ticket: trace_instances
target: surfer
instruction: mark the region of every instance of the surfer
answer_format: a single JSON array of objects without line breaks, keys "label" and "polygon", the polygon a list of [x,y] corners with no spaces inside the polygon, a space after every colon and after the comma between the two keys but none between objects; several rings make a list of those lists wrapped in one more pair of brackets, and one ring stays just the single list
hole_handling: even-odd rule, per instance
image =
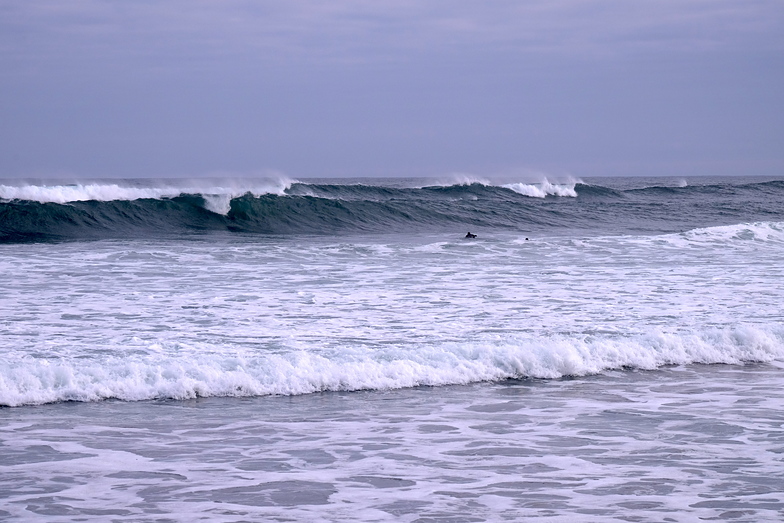
[{"label": "surfer", "polygon": [[472,234],[469,230],[466,235],[465,238],[476,238],[476,234]]}]

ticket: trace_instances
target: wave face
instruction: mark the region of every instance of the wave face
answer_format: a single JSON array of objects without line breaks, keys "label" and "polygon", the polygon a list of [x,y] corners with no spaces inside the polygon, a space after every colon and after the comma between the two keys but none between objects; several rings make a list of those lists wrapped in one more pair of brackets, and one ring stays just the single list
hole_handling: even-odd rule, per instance
[{"label": "wave face", "polygon": [[784,214],[784,181],[735,180],[715,178],[705,183],[667,186],[652,178],[644,187],[623,187],[611,182],[527,183],[495,183],[468,180],[464,183],[432,185],[426,180],[405,183],[395,180],[297,182],[286,180],[172,182],[158,186],[149,181],[91,182],[69,184],[11,183],[0,185],[0,239],[1,243],[98,238],[125,238],[215,232],[330,235],[338,233],[422,232],[473,228],[479,230],[499,229],[537,233],[565,230],[587,230],[608,233],[664,233],[706,226],[780,219]]}]

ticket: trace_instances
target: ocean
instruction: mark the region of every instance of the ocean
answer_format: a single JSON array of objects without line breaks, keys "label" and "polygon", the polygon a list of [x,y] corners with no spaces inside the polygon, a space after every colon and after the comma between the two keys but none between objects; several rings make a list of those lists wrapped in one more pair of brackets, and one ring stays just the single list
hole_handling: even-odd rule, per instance
[{"label": "ocean", "polygon": [[471,522],[494,521],[783,521],[784,510],[784,177],[604,178],[524,181],[455,176],[442,179],[344,179],[0,180],[0,521],[340,521]]}]

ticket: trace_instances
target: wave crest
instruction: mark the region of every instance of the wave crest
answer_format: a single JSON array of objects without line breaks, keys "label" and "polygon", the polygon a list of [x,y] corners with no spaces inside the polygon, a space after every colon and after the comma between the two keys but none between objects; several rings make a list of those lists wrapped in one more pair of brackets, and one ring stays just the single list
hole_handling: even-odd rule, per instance
[{"label": "wave crest", "polygon": [[218,214],[225,214],[229,212],[231,199],[250,193],[257,197],[267,194],[283,195],[294,181],[281,177],[277,179],[246,181],[223,180],[216,182],[207,180],[173,183],[165,183],[159,186],[148,186],[140,187],[115,183],[101,182],[66,184],[40,184],[0,185],[0,200],[11,201],[16,200],[43,203],[53,203],[62,204],[87,201],[133,201],[141,199],[167,199],[185,195],[197,195],[203,198],[207,209]]},{"label": "wave crest", "polygon": [[540,198],[544,198],[548,196],[572,197],[577,198],[577,193],[574,187],[580,182],[575,182],[564,184],[554,184],[546,180],[536,184],[515,183],[502,185],[502,187],[509,189],[519,194],[526,196]]}]

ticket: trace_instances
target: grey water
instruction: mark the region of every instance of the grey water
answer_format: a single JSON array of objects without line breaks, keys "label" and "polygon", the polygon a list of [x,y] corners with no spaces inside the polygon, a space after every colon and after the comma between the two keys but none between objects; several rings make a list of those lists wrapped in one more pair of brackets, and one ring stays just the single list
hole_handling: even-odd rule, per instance
[{"label": "grey water", "polygon": [[655,371],[615,371],[581,379],[521,380],[454,386],[281,397],[209,398],[181,401],[69,403],[2,410],[1,514],[6,520],[85,521],[597,521],[782,521],[784,514],[784,370],[779,364],[673,366]]}]

